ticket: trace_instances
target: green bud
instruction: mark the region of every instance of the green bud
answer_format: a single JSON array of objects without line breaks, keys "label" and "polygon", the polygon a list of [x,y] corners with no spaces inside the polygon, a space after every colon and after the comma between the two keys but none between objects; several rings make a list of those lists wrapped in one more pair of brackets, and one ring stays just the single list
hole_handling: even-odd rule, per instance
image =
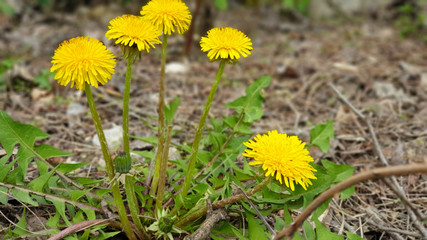
[{"label": "green bud", "polygon": [[114,161],[115,167],[116,172],[123,173],[127,173],[131,170],[132,164],[130,156],[125,153],[127,152],[121,152],[115,157]]},{"label": "green bud", "polygon": [[165,217],[161,217],[159,220],[159,228],[162,232],[167,233],[171,232],[171,231],[173,227],[173,220],[172,222],[169,218]]}]

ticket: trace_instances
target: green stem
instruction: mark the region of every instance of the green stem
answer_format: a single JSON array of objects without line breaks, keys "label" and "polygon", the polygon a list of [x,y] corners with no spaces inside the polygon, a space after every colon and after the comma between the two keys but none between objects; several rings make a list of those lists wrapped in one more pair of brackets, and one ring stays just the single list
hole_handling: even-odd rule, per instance
[{"label": "green stem", "polygon": [[139,216],[138,216],[140,212],[138,202],[135,193],[134,185],[133,180],[133,176],[129,174],[125,174],[125,187],[126,195],[132,219],[135,226],[140,232],[144,237],[145,239],[149,239],[149,238],[140,220]]},{"label": "green stem", "polygon": [[[206,205],[204,205],[194,211],[193,212],[192,210],[190,214],[185,215],[181,218],[177,220],[175,225],[178,227],[181,227],[192,222],[196,219],[203,216],[207,211]],[[245,197],[243,194],[237,194],[225,199],[219,201],[212,204],[212,208],[216,209],[219,208],[223,207],[229,204],[234,203],[241,200]],[[245,192],[245,193],[248,197],[258,192],[269,183],[272,178],[267,176],[264,180],[252,189]]]},{"label": "green stem", "polygon": [[129,135],[129,108],[130,88],[131,83],[132,67],[132,61],[130,57],[127,60],[127,66],[125,82],[125,86],[123,100],[123,149],[125,153],[129,156],[130,156]]},{"label": "green stem", "polygon": [[136,237],[132,230],[129,220],[128,220],[126,212],[120,192],[119,185],[118,187],[117,181],[112,181],[114,179],[115,173],[113,164],[104,133],[102,127],[98,113],[96,109],[91,91],[89,84],[85,84],[85,91],[92,117],[95,127],[100,143],[103,155],[106,165],[108,177],[112,182],[111,186],[115,203],[120,219],[123,229],[128,237],[128,238],[132,240],[136,240]]},{"label": "green stem", "polygon": [[164,150],[161,162],[160,174],[158,187],[157,191],[156,206],[159,210],[162,206],[163,202],[163,197],[166,183],[167,175],[167,168],[169,149],[169,145],[171,140],[172,134],[172,126],[168,126],[167,134],[167,138],[166,138]]},{"label": "green stem", "polygon": [[175,206],[172,212],[174,215],[178,211],[187,195],[189,189],[194,176],[193,172],[195,167],[199,145],[202,135],[205,123],[217,89],[227,60],[221,60],[219,65],[219,69],[214,83],[210,92],[203,111],[195,136],[193,143],[192,148],[191,154],[189,158],[189,162],[181,193],[178,195],[178,199],[175,199]]},{"label": "green stem", "polygon": [[160,80],[159,102],[158,111],[158,147],[155,158],[156,163],[155,164],[155,170],[151,187],[153,192],[155,193],[157,189],[159,179],[161,164],[161,159],[163,154],[164,136],[164,112],[165,78],[165,67],[166,63],[167,45],[167,39],[168,35],[164,34],[163,33],[162,46],[161,71]]}]

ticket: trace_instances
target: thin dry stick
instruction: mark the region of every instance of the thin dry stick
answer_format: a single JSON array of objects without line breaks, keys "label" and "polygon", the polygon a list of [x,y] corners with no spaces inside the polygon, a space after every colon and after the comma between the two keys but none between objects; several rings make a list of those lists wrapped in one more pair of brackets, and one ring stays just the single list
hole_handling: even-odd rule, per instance
[{"label": "thin dry stick", "polygon": [[21,205],[23,205],[25,209],[26,209],[31,213],[33,214],[36,219],[37,219],[40,224],[40,226],[44,226],[43,227],[46,231],[47,229],[45,226],[45,225],[41,220],[38,215],[27,206],[27,205],[11,194],[8,193],[0,190],[0,193],[2,193],[11,197],[18,201]]},{"label": "thin dry stick", "polygon": [[252,202],[246,194],[244,190],[238,185],[233,182],[232,185],[239,189],[250,205],[253,210],[254,208],[254,210],[259,218],[262,220],[263,224],[267,227],[271,234],[271,238],[274,238],[276,234],[276,232],[270,225],[267,221],[262,215],[257,208]]},{"label": "thin dry stick", "polygon": [[113,220],[111,219],[95,219],[93,220],[89,220],[78,223],[66,228],[60,232],[49,238],[48,240],[58,240],[62,239],[67,236],[74,233],[84,230],[90,227],[107,223]]},{"label": "thin dry stick", "polygon": [[350,187],[363,181],[394,176],[409,175],[407,174],[422,173],[427,174],[427,164],[410,164],[408,165],[402,165],[385,167],[372,169],[361,172],[345,180],[330,188],[326,191],[321,194],[310,203],[307,207],[294,221],[290,226],[280,231],[274,239],[280,239],[284,237],[292,238],[292,237],[299,227],[311,214],[311,213],[326,201],[331,198],[336,194]]},{"label": "thin dry stick", "polygon": [[22,230],[27,231],[25,232],[30,232],[31,234],[35,234],[35,232],[32,232],[24,228],[23,228],[15,223],[11,220],[5,215],[4,214],[1,210],[0,212],[0,216],[1,214],[8,222],[16,227],[21,229]]},{"label": "thin dry stick", "polygon": [[[341,101],[343,101],[357,116],[363,120],[368,127],[371,136],[374,144],[374,149],[381,161],[385,166],[390,166],[382,151],[375,132],[373,127],[369,119],[356,108],[352,104],[349,100],[344,97],[340,92],[333,84],[329,82],[328,84],[331,89],[337,94]],[[421,215],[415,208],[410,206],[411,204],[407,205],[409,202],[403,189],[399,184],[394,176],[391,176],[391,182],[393,187],[391,188],[402,200],[406,208],[408,213],[412,220],[415,227],[422,233],[423,237],[427,239],[427,231],[421,223],[422,219]]]}]

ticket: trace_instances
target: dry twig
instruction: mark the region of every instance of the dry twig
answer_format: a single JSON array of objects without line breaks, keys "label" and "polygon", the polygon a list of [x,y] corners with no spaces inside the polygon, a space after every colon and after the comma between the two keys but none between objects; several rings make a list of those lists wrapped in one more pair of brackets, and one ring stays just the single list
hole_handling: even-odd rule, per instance
[{"label": "dry twig", "polygon": [[195,240],[204,239],[208,238],[211,233],[211,230],[216,223],[220,221],[224,220],[227,218],[227,214],[225,210],[223,208],[213,211],[212,206],[212,204],[208,199],[207,204],[207,217],[200,227],[192,234],[185,237],[184,239],[187,240]]},{"label": "dry twig", "polygon": [[363,181],[394,176],[406,175],[416,173],[422,173],[427,174],[427,164],[411,164],[409,165],[391,166],[387,167],[371,169],[357,174],[345,180],[330,188],[326,191],[321,194],[310,203],[307,207],[294,221],[290,226],[280,231],[274,239],[280,239],[286,236],[286,237],[291,238],[302,223],[310,216],[313,211],[330,198],[332,198],[335,194],[339,192]]}]

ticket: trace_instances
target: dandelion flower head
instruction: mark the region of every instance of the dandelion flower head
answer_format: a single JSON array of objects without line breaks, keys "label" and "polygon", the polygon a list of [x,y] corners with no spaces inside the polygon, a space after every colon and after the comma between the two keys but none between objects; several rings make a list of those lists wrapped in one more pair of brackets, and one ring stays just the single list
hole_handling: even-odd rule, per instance
[{"label": "dandelion flower head", "polygon": [[132,46],[136,45],[139,51],[144,50],[148,52],[150,47],[155,48],[154,44],[160,44],[159,36],[161,35],[161,31],[149,21],[148,21],[142,17],[133,15],[125,15],[114,18],[110,22],[109,30],[105,34],[108,39],[116,39],[115,44],[132,47]]},{"label": "dandelion flower head", "polygon": [[243,154],[244,156],[254,158],[255,161],[248,163],[251,165],[262,165],[263,170],[266,170],[265,176],[272,176],[276,173],[276,179],[282,184],[283,179],[286,186],[291,188],[293,192],[295,188],[294,182],[302,186],[306,190],[309,185],[312,185],[310,179],[316,179],[313,173],[316,171],[309,163],[313,161],[312,157],[308,155],[309,151],[305,147],[305,143],[299,140],[297,136],[289,136],[279,133],[275,130],[263,135],[258,134],[254,139],[244,143],[244,145],[248,147]]},{"label": "dandelion flower head", "polygon": [[53,65],[50,70],[52,72],[56,72],[54,78],[60,85],[65,86],[71,81],[71,89],[75,85],[77,90],[84,90],[86,83],[98,88],[98,81],[103,85],[107,83],[111,76],[114,72],[116,63],[113,54],[108,50],[104,44],[94,38],[86,37],[77,37],[61,43],[54,53],[53,60],[51,61]]},{"label": "dandelion flower head", "polygon": [[181,0],[152,0],[146,4],[148,5],[143,6],[140,12],[141,15],[151,21],[155,25],[161,29],[166,35],[170,35],[175,31],[174,27],[176,27],[179,34],[183,34],[188,29],[191,22],[192,17],[190,12],[186,4]]},{"label": "dandelion flower head", "polygon": [[240,54],[246,57],[251,54],[252,47],[252,43],[250,38],[240,31],[236,29],[229,27],[218,27],[212,29],[208,31],[206,37],[202,37],[200,43],[202,52],[208,52],[207,55],[211,60],[226,59],[236,60],[240,58]]}]

